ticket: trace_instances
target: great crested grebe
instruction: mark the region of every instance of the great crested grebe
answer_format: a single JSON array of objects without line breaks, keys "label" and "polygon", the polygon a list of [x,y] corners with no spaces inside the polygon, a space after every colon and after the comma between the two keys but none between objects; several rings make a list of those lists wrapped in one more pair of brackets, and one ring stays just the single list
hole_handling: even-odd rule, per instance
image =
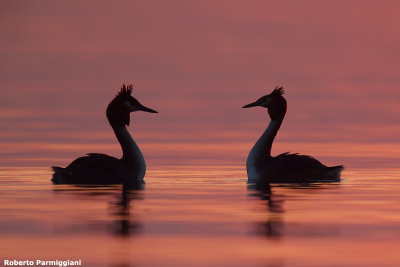
[{"label": "great crested grebe", "polygon": [[260,98],[256,101],[242,107],[245,108],[260,106],[268,109],[271,120],[267,128],[255,144],[248,155],[246,165],[249,183],[258,182],[281,183],[290,183],[322,181],[340,181],[340,173],[343,169],[343,166],[327,167],[311,156],[287,153],[281,154],[275,157],[271,157],[271,149],[273,141],[281,125],[287,110],[287,103],[283,95],[284,92],[283,87],[276,87],[271,93]]},{"label": "great crested grebe", "polygon": [[106,111],[106,115],[111,126],[122,148],[123,154],[122,158],[118,159],[104,154],[92,153],[76,159],[65,168],[57,167],[52,167],[54,172],[53,176],[51,181],[56,184],[118,184],[122,183],[128,185],[143,184],[146,170],[146,166],[144,158],[139,148],[129,133],[126,126],[130,124],[130,113],[139,110],[152,113],[158,112],[140,104],[138,100],[131,96],[133,85],[124,86],[124,84],[116,96],[110,103]]}]

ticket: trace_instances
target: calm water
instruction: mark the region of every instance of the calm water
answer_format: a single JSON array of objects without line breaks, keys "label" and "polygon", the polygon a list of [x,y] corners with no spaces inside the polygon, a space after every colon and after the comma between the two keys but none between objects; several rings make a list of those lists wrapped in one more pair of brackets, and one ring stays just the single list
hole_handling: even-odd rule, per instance
[{"label": "calm water", "polygon": [[1,259],[42,259],[46,260],[59,259],[81,260],[85,266],[297,266],[400,266],[398,250],[400,246],[400,170],[348,170],[344,172],[344,179],[341,183],[284,186],[274,185],[270,191],[247,188],[244,168],[224,166],[220,167],[193,167],[187,166],[150,169],[146,177],[146,189],[123,194],[121,186],[99,187],[80,187],[60,185],[53,185],[49,182],[51,174],[49,168],[1,168],[0,187],[0,242]]}]

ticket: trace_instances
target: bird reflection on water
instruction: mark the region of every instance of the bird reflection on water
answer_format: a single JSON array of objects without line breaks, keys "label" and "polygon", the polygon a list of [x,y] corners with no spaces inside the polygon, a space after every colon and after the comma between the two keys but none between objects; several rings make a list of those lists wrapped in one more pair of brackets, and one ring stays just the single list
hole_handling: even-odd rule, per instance
[{"label": "bird reflection on water", "polygon": [[341,185],[336,182],[326,183],[305,183],[297,184],[293,183],[279,184],[271,184],[263,182],[258,183],[250,183],[247,187],[249,196],[254,197],[260,200],[263,206],[262,213],[266,215],[266,220],[255,222],[254,231],[258,235],[277,240],[284,236],[292,235],[301,236],[324,236],[329,237],[338,235],[339,231],[339,226],[331,225],[316,225],[312,220],[308,223],[288,223],[284,216],[287,212],[284,205],[288,201],[293,199],[289,194],[283,193],[286,189],[293,190],[301,190],[306,194],[301,194],[299,197],[307,199],[310,192],[315,193],[315,190],[332,189],[339,187]]},{"label": "bird reflection on water", "polygon": [[[109,202],[109,214],[108,218],[111,218],[111,223],[109,220],[103,221],[96,220],[95,222],[80,221],[74,225],[67,226],[57,230],[58,231],[73,233],[97,231],[105,231],[111,233],[112,235],[126,237],[139,234],[142,228],[141,224],[132,211],[135,202],[144,199],[143,187],[132,189],[126,186],[108,185],[63,185],[62,187],[58,186],[54,189],[54,192],[59,193],[67,193],[76,197],[82,200],[81,196],[85,196],[83,200],[93,200],[94,198],[106,196],[112,198]],[[81,205],[85,205],[83,201]]]},{"label": "bird reflection on water", "polygon": [[116,217],[114,225],[112,228],[116,235],[125,236],[129,236],[138,233],[140,230],[141,226],[139,222],[131,218],[130,209],[130,202],[138,200],[143,199],[143,194],[138,190],[142,190],[144,188],[134,190],[130,190],[124,185],[122,189],[122,193],[119,197],[121,198],[116,202],[114,204],[111,213]]},{"label": "bird reflection on water", "polygon": [[256,223],[256,233],[259,235],[269,237],[279,237],[283,235],[284,227],[284,221],[283,217],[284,209],[283,205],[284,203],[284,196],[272,193],[271,185],[267,183],[258,183],[256,184],[248,184],[247,188],[249,192],[249,196],[255,197],[260,199],[265,206],[265,209],[268,216],[266,221]]}]

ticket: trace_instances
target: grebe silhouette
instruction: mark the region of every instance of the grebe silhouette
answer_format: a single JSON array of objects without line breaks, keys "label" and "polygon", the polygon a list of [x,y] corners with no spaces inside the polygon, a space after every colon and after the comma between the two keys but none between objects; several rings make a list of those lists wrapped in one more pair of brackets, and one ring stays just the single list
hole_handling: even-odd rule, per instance
[{"label": "grebe silhouette", "polygon": [[295,183],[325,181],[340,181],[340,173],[343,169],[343,166],[327,167],[312,157],[304,155],[285,153],[279,155],[275,157],[271,157],[271,149],[273,141],[281,125],[287,110],[287,103],[283,95],[284,92],[283,87],[276,87],[271,94],[263,96],[256,101],[242,107],[247,108],[257,106],[267,108],[271,120],[268,126],[249,153],[246,164],[248,179],[249,183],[256,183],[261,181],[271,183]]},{"label": "grebe silhouette", "polygon": [[146,170],[146,166],[144,158],[139,148],[129,133],[126,126],[130,124],[130,113],[139,110],[152,113],[158,113],[158,112],[144,106],[131,96],[133,85],[123,85],[121,89],[108,106],[106,113],[109,122],[121,146],[124,155],[119,159],[103,154],[91,153],[86,156],[75,159],[74,161],[65,168],[57,167],[52,167],[54,173],[51,181],[56,184],[124,184],[133,186],[143,184]]}]

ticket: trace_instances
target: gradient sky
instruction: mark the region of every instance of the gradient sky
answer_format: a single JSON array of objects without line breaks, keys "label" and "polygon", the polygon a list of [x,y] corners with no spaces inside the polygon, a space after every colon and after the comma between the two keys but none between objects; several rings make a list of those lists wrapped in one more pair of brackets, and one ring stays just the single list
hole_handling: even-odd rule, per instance
[{"label": "gradient sky", "polygon": [[268,93],[278,84],[285,87],[288,111],[273,148],[273,154],[289,151],[314,155],[325,163],[359,167],[396,167],[400,157],[400,107],[400,32],[399,1],[118,1],[10,1],[0,1],[0,165],[35,166],[66,165],[74,158],[88,152],[99,152],[120,156],[120,150],[105,117],[105,109],[122,83],[135,83],[134,96],[146,106],[158,110],[160,114],[134,113],[130,130],[146,157],[148,164],[244,164],[248,152],[269,121],[265,110],[258,108],[243,110],[242,106]]}]

